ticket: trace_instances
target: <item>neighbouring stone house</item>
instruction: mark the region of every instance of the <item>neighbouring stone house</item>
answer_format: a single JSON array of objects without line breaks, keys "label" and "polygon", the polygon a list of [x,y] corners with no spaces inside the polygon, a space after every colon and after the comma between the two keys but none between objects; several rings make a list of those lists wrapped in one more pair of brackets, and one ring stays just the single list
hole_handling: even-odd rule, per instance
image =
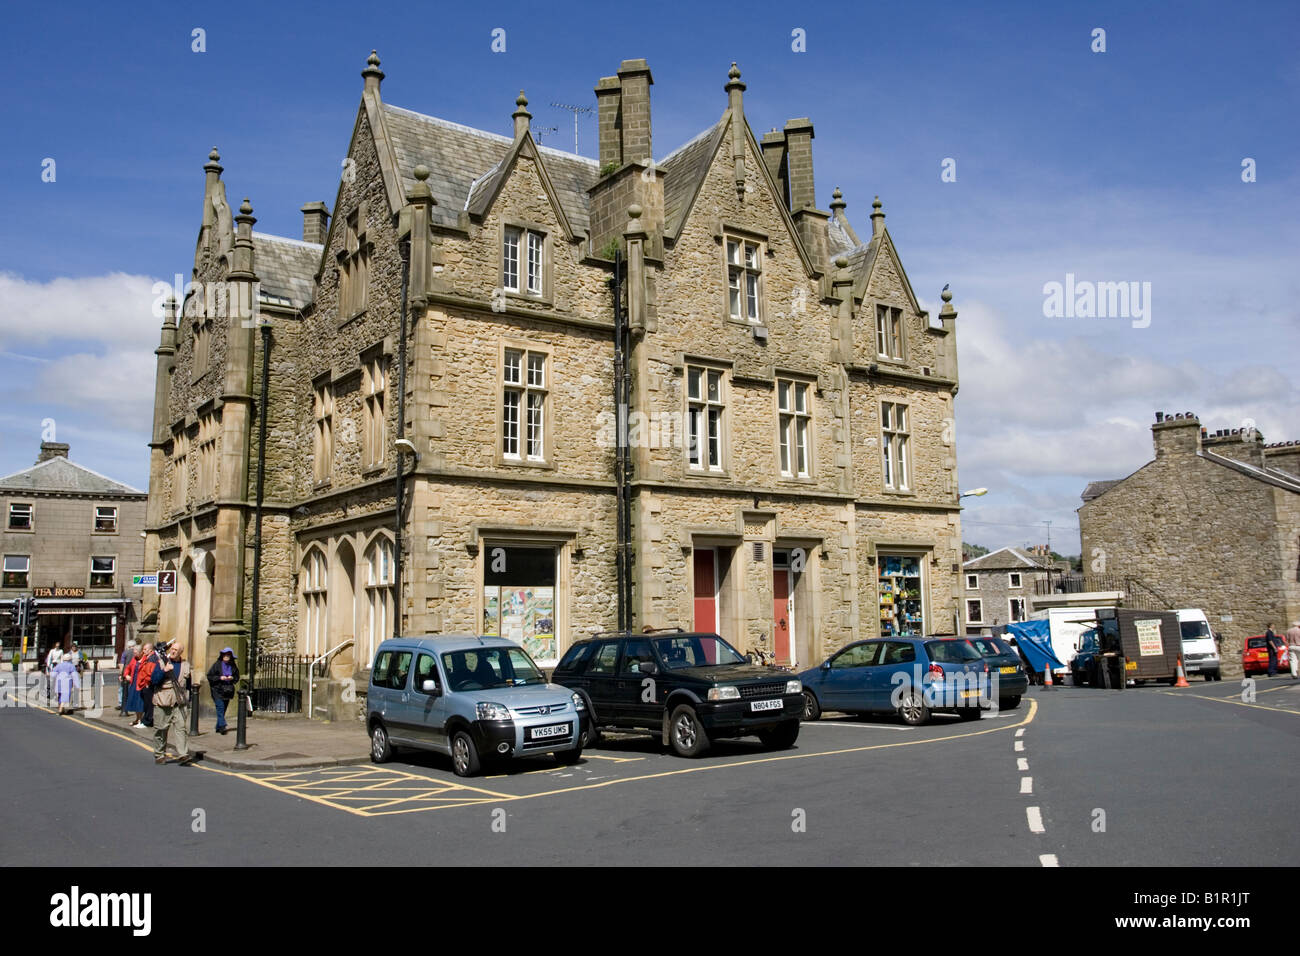
[{"label": "neighbouring stone house", "polygon": [[1256,429],[1217,430],[1211,435],[1194,414],[1157,415],[1152,430],[1156,458],[1126,478],[1089,484],[1079,511],[1083,562],[1108,574],[1140,578],[1165,597],[1171,606],[1201,608],[1222,638],[1224,674],[1239,675],[1242,638],[1262,634],[1271,621],[1280,632],[1300,617],[1300,441],[1266,444]]},{"label": "neighbouring stone house", "polygon": [[0,552],[3,556],[3,577],[0,581],[0,658],[7,667],[14,651],[22,647],[22,636],[15,628],[10,609],[13,598],[36,597],[38,615],[29,630],[24,666],[34,667],[54,644],[69,650],[74,642],[91,658],[107,662],[116,660],[140,620],[142,591],[132,587],[132,574],[143,569],[146,493],[116,481],[69,460],[67,443],[42,442],[35,466],[0,478],[0,503],[5,521],[0,531]]},{"label": "neighbouring stone house", "polygon": [[1050,559],[1014,547],[1004,547],[963,563],[962,619],[965,634],[990,634],[995,626],[1027,620],[1034,611],[1034,596],[1039,582],[1046,582],[1051,568]]},{"label": "neighbouring stone house", "polygon": [[512,136],[482,131],[385,103],[378,57],[371,54],[334,207],[306,204],[303,240],[257,234],[248,199],[232,215],[216,150],[209,159],[193,276],[198,290],[167,310],[158,355],[148,520],[150,565],[179,571],[178,594],[162,596],[158,628],[187,638],[202,661],[227,642],[242,647],[249,632],[263,340],[254,311],[271,323],[259,646],[320,655],[351,639],[333,665],[340,676],[368,666],[378,642],[395,631],[500,633],[521,640],[541,663],[554,662],[575,636],[616,625],[619,595],[615,404],[615,256],[628,335],[630,624],[714,629],[744,650],[762,642],[801,667],[855,638],[895,632],[954,632],[960,596],[960,513],[951,422],[957,385],[955,315],[947,290],[937,325],[918,304],[876,201],[864,239],[850,226],[838,189],[825,212],[815,206],[810,120],[795,119],[757,139],[743,108],[745,85],[733,63],[717,121],[681,147],[653,158],[648,65],[631,59],[597,85],[599,160],[538,146],[523,93],[515,101]]}]

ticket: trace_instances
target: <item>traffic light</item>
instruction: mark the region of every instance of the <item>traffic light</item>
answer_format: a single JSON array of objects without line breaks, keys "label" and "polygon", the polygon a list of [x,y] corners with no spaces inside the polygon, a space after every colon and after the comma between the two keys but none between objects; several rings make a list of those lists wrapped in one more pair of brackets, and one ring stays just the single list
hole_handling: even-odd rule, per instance
[{"label": "traffic light", "polygon": [[20,630],[22,629],[22,616],[24,608],[24,602],[22,598],[14,598],[11,603],[10,608],[10,617],[13,628]]},{"label": "traffic light", "polygon": [[33,597],[27,597],[25,603],[24,626],[28,628],[34,628],[37,622],[37,617],[38,601]]}]

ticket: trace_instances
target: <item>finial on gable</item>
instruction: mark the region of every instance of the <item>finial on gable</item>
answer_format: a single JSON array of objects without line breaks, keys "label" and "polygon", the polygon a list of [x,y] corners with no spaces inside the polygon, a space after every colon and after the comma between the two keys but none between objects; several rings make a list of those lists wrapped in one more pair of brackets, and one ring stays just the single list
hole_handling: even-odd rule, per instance
[{"label": "finial on gable", "polygon": [[873,211],[871,215],[873,237],[878,237],[883,233],[885,228],[884,223],[885,217],[882,204],[877,194],[872,204]]},{"label": "finial on gable", "polygon": [[528,100],[522,88],[516,100],[517,109],[512,115],[514,122],[514,137],[517,139],[530,129],[530,120],[532,115],[527,109]]},{"label": "finial on gable", "polygon": [[373,48],[367,60],[367,67],[361,72],[364,82],[363,92],[374,92],[377,96],[380,92],[380,85],[386,74],[380,68],[380,59]]},{"label": "finial on gable", "polygon": [[833,192],[830,207],[832,214],[839,220],[847,204],[844,202],[842,193],[839,187],[836,187]]}]

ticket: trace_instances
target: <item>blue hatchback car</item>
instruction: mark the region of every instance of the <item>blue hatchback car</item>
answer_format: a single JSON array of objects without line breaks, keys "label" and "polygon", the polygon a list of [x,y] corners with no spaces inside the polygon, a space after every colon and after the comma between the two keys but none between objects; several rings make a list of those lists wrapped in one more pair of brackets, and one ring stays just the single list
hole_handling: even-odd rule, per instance
[{"label": "blue hatchback car", "polygon": [[988,667],[980,653],[964,638],[899,638],[868,639],[850,644],[816,667],[799,674],[805,698],[805,720],[816,720],[826,710],[860,713],[896,713],[911,726],[926,723],[934,712],[955,712],[967,721],[980,718],[981,698],[988,695]]},{"label": "blue hatchback car", "polygon": [[367,699],[367,729],[371,739],[371,760],[377,763],[388,761],[398,746],[447,753],[458,776],[472,776],[480,770],[484,760],[551,752],[564,764],[577,763],[590,730],[582,697],[548,680],[521,646],[499,637],[441,636],[385,640],[379,647],[372,670]]}]

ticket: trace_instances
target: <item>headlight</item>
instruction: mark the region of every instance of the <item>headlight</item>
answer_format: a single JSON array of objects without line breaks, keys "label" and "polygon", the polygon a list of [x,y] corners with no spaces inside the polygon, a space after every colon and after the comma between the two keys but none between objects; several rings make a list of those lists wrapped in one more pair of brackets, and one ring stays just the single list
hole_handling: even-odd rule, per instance
[{"label": "headlight", "polygon": [[504,705],[493,702],[480,702],[476,704],[476,712],[478,719],[483,720],[502,721],[506,721],[511,719],[510,711]]},{"label": "headlight", "polygon": [[785,694],[789,695],[802,693],[802,685],[800,680],[791,680],[787,682]]},{"label": "headlight", "polygon": [[726,686],[724,687],[717,687],[709,689],[707,699],[712,701],[738,699],[740,698],[740,692],[735,686]]},{"label": "headlight", "polygon": [[575,692],[572,695],[572,699],[575,710],[579,712],[585,711],[585,703],[581,695]]}]

